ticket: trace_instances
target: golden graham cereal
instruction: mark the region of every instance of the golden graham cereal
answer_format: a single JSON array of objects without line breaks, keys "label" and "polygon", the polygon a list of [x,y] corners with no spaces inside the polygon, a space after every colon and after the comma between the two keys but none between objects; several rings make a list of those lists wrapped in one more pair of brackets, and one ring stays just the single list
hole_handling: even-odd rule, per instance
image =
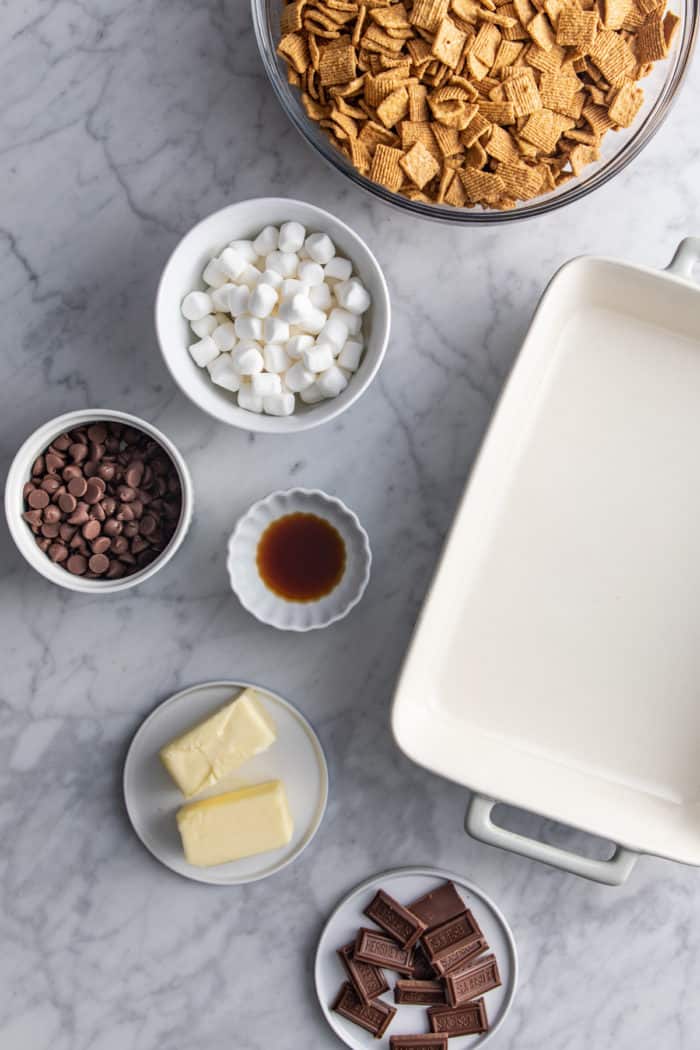
[{"label": "golden graham cereal", "polygon": [[607,131],[631,127],[643,104],[645,94],[638,82],[651,71],[653,63],[668,56],[680,20],[665,8],[665,0],[293,0],[282,9],[278,53],[287,65],[289,83],[299,88],[303,109],[363,176],[408,199],[465,207],[507,209],[557,189],[600,158],[600,144]]}]

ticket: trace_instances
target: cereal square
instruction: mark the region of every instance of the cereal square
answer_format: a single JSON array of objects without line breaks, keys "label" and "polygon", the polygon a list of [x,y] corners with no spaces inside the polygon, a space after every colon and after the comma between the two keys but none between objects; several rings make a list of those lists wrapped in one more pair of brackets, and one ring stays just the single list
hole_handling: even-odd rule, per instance
[{"label": "cereal square", "polygon": [[356,51],[352,44],[340,46],[326,45],[320,50],[319,69],[319,76],[322,85],[327,86],[346,83],[354,79],[356,71]]},{"label": "cereal square", "polygon": [[406,117],[408,113],[408,93],[405,87],[400,87],[387,96],[376,109],[377,117],[386,128],[391,128]]},{"label": "cereal square", "polygon": [[540,11],[526,26],[529,34],[534,42],[545,51],[549,51],[555,43],[555,33],[546,14]]},{"label": "cereal square", "polygon": [[431,125],[432,131],[441,153],[445,157],[452,156],[463,151],[463,147],[458,129],[443,126],[439,122],[435,122]]},{"label": "cereal square", "polygon": [[417,187],[421,189],[440,173],[441,167],[437,161],[421,142],[417,140],[408,151],[400,157],[399,163],[406,174]]},{"label": "cereal square", "polygon": [[470,54],[486,65],[489,69],[493,66],[502,38],[501,32],[497,26],[490,23],[483,23],[479,29],[475,39],[470,49]]},{"label": "cereal square", "polygon": [[305,0],[296,0],[296,2],[288,3],[282,10],[280,18],[280,25],[282,36],[302,30],[302,17]]},{"label": "cereal square", "polygon": [[455,69],[459,64],[467,38],[467,34],[458,29],[456,25],[447,16],[441,22],[436,33],[432,47],[432,54],[451,69]]},{"label": "cereal square", "polygon": [[569,155],[569,159],[574,176],[578,176],[586,166],[600,158],[600,151],[595,147],[579,144],[573,149]]},{"label": "cereal square", "polygon": [[409,119],[412,121],[423,121],[429,119],[430,113],[427,103],[427,88],[421,84],[412,84],[407,87],[409,110]]},{"label": "cereal square", "polygon": [[602,30],[598,34],[590,53],[592,61],[609,83],[614,86],[622,86],[627,79],[631,77],[636,67],[635,57],[626,41],[617,33],[607,30]]},{"label": "cereal square", "polygon": [[305,73],[310,63],[309,51],[305,37],[297,33],[288,33],[282,37],[278,45],[277,50],[278,54],[285,58],[296,72],[300,74]]},{"label": "cereal square", "polygon": [[536,147],[540,151],[546,153],[552,153],[555,149],[563,131],[559,115],[547,109],[542,109],[531,114],[520,133],[522,138]]},{"label": "cereal square", "polygon": [[399,161],[403,156],[402,151],[382,144],[377,144],[371,164],[369,177],[374,181],[394,192],[398,190],[403,181],[403,173]]},{"label": "cereal square", "polygon": [[618,126],[627,128],[632,124],[644,101],[644,92],[639,86],[629,81],[618,90],[608,110],[609,116]]},{"label": "cereal square", "polygon": [[408,19],[413,25],[431,32],[435,32],[447,13],[450,0],[415,0]]},{"label": "cereal square", "polygon": [[466,202],[466,198],[462,181],[457,172],[454,174],[444,194],[445,203],[449,204],[454,207],[463,207]]},{"label": "cereal square", "polygon": [[582,53],[589,53],[596,38],[598,26],[598,11],[583,11],[573,5],[569,4],[562,9],[557,25],[556,42],[562,46],[574,47]]},{"label": "cereal square", "polygon": [[603,0],[602,13],[602,19],[604,28],[611,30],[618,30],[622,28],[632,5],[630,0]]},{"label": "cereal square", "polygon": [[636,47],[637,57],[640,63],[653,62],[665,57],[667,50],[663,20],[657,17],[648,19],[640,28],[636,37]]},{"label": "cereal square", "polygon": [[505,189],[505,185],[502,178],[497,174],[483,171],[473,167],[469,166],[459,172],[467,198],[475,203],[493,203],[503,196]]},{"label": "cereal square", "polygon": [[504,184],[505,192],[516,199],[526,200],[538,195],[543,181],[543,173],[537,168],[531,166],[516,158],[515,160],[502,162],[498,166],[497,172]]},{"label": "cereal square", "polygon": [[499,161],[505,162],[510,161],[517,161],[519,158],[519,152],[512,137],[507,130],[495,124],[486,144],[485,149],[488,155]]},{"label": "cereal square", "polygon": [[507,99],[513,103],[514,111],[516,117],[526,116],[542,108],[542,101],[537,87],[532,76],[519,75],[511,77],[504,82],[504,88]]},{"label": "cereal square", "polygon": [[568,113],[575,95],[581,91],[581,83],[576,76],[559,73],[542,73],[540,78],[539,91],[543,107],[558,112]]}]

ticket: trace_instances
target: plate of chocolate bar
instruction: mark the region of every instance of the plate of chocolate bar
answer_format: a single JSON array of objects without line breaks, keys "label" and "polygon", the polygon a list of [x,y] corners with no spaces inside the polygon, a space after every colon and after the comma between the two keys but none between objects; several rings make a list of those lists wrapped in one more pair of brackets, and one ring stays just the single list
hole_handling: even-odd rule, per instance
[{"label": "plate of chocolate bar", "polygon": [[517,982],[517,956],[513,936],[506,920],[489,896],[468,880],[439,869],[416,867],[387,871],[360,884],[339,903],[324,927],[318,946],[315,965],[316,988],[323,1013],[336,1035],[354,1050],[366,1050],[371,1047],[392,1050],[449,1050],[481,1047],[502,1026],[513,1000]]}]

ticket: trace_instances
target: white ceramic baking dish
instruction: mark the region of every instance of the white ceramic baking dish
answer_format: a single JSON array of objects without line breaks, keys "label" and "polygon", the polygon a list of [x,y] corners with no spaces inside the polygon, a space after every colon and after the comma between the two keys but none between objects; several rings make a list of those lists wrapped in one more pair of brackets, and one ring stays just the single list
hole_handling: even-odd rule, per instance
[{"label": "white ceramic baking dish", "polygon": [[[683,240],[667,271],[660,272],[603,258],[579,258],[562,267],[546,290],[490,426],[454,524],[402,672],[393,707],[392,724],[397,744],[414,761],[473,790],[465,824],[471,836],[599,881],[615,885],[625,880],[640,852],[700,866],[700,291],[691,278],[700,256],[700,238]],[[496,801],[506,802],[613,841],[617,846],[610,860],[590,859],[503,829],[490,818]]]}]

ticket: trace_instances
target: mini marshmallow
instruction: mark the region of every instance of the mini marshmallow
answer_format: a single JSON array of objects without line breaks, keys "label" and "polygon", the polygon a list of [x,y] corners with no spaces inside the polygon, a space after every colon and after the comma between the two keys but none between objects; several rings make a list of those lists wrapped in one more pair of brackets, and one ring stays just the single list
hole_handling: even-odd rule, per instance
[{"label": "mini marshmallow", "polygon": [[227,276],[217,259],[211,259],[208,263],[203,272],[202,276],[205,283],[214,288],[218,288],[227,282]]},{"label": "mini marshmallow", "polygon": [[286,416],[290,415],[294,412],[295,404],[295,396],[291,393],[282,392],[266,396],[263,400],[264,411],[268,414],[278,416]]},{"label": "mini marshmallow", "polygon": [[290,326],[278,317],[268,317],[264,320],[263,327],[263,337],[266,343],[286,343],[290,337]]},{"label": "mini marshmallow", "polygon": [[282,281],[279,291],[281,301],[290,300],[294,294],[303,294],[308,297],[310,290],[309,286],[296,278],[287,278]]},{"label": "mini marshmallow", "polygon": [[200,339],[212,334],[217,326],[217,319],[213,314],[209,314],[198,320],[190,322],[190,326],[195,335]]},{"label": "mini marshmallow", "polygon": [[313,261],[323,265],[327,264],[331,260],[335,254],[335,246],[328,235],[321,233],[315,233],[308,236],[303,244],[309,256]]},{"label": "mini marshmallow", "polygon": [[261,372],[264,366],[263,356],[256,345],[248,343],[242,343],[233,351],[232,358],[233,364],[236,371],[239,375],[252,375]]},{"label": "mini marshmallow", "polygon": [[297,253],[303,247],[306,234],[304,226],[297,222],[292,221],[282,224],[279,231],[279,242],[278,246],[281,251]]},{"label": "mini marshmallow", "polygon": [[303,351],[301,357],[305,368],[309,371],[315,373],[323,372],[331,367],[334,362],[333,344],[325,343],[323,344],[316,344],[312,347]]},{"label": "mini marshmallow", "polygon": [[208,364],[207,369],[213,382],[217,385],[232,392],[238,391],[241,383],[240,377],[236,372],[230,355],[224,353]]},{"label": "mini marshmallow", "polygon": [[327,341],[333,344],[338,352],[342,349],[348,337],[348,329],[346,324],[341,320],[336,317],[327,321],[321,330],[318,337],[318,342]]},{"label": "mini marshmallow", "polygon": [[229,313],[235,318],[247,313],[250,299],[250,291],[246,285],[230,285],[227,298],[227,308]]},{"label": "mini marshmallow", "polygon": [[261,271],[255,266],[248,263],[240,274],[238,278],[239,283],[248,287],[251,292],[257,284],[261,275]]},{"label": "mini marshmallow", "polygon": [[368,309],[371,303],[371,299],[366,289],[357,278],[351,278],[350,280],[338,283],[335,289],[335,294],[339,305],[351,313],[356,314],[362,314]]},{"label": "mini marshmallow", "polygon": [[211,297],[207,292],[195,291],[188,294],[182,301],[181,310],[184,317],[189,321],[195,321],[200,320],[208,314],[213,312],[214,306]]},{"label": "mini marshmallow", "polygon": [[313,336],[306,334],[299,334],[291,337],[288,341],[285,348],[289,357],[293,359],[297,359],[301,357],[303,350],[311,348],[314,344]]},{"label": "mini marshmallow", "polygon": [[267,343],[263,349],[264,367],[269,372],[278,374],[286,371],[291,362],[283,346],[276,343]]},{"label": "mini marshmallow", "polygon": [[350,372],[355,372],[359,366],[363,350],[363,343],[360,341],[348,340],[343,347],[337,359],[337,364]]},{"label": "mini marshmallow", "polygon": [[308,298],[304,293],[296,293],[290,298],[282,302],[279,308],[278,314],[279,318],[289,324],[302,326],[304,323],[315,310]]},{"label": "mini marshmallow", "polygon": [[349,260],[335,255],[324,267],[325,280],[333,280],[346,281],[352,276],[352,264]]},{"label": "mini marshmallow", "polygon": [[236,318],[235,325],[235,330],[236,334],[240,339],[258,341],[262,339],[263,326],[260,318],[244,314]]},{"label": "mini marshmallow", "polygon": [[347,327],[350,335],[358,335],[361,329],[362,321],[360,316],[336,307],[330,313],[329,320],[338,320],[343,322]]},{"label": "mini marshmallow", "polygon": [[320,310],[327,311],[331,308],[333,300],[331,291],[327,283],[320,284],[309,287],[308,292],[309,298],[312,304]]},{"label": "mini marshmallow", "polygon": [[271,285],[274,289],[279,289],[283,282],[283,276],[278,272],[273,270],[265,269],[258,280],[258,284],[262,283]]},{"label": "mini marshmallow", "polygon": [[251,381],[251,388],[254,394],[264,397],[273,394],[281,393],[281,380],[279,375],[265,372],[261,372],[252,376]]},{"label": "mini marshmallow", "polygon": [[316,404],[320,402],[324,399],[324,395],[320,391],[316,382],[299,393],[300,399],[306,404]]},{"label": "mini marshmallow", "polygon": [[315,374],[305,368],[303,362],[298,361],[289,368],[285,374],[285,382],[289,390],[293,392],[300,392],[306,389],[314,383],[315,379]]},{"label": "mini marshmallow", "polygon": [[221,270],[225,273],[228,278],[234,281],[237,280],[250,262],[242,252],[238,251],[231,247],[227,247],[216,261]]},{"label": "mini marshmallow", "polygon": [[278,250],[269,253],[265,259],[265,268],[279,272],[284,278],[293,277],[296,273],[299,260],[296,253]]},{"label": "mini marshmallow", "polygon": [[299,263],[297,271],[298,280],[310,286],[322,285],[324,281],[324,271],[322,266],[311,260],[306,260]]},{"label": "mini marshmallow", "polygon": [[348,381],[339,367],[333,365],[318,376],[316,380],[316,385],[321,394],[326,398],[331,398],[335,397],[343,391],[348,384]]},{"label": "mini marshmallow", "polygon": [[237,397],[238,406],[249,411],[258,413],[262,413],[263,409],[263,398],[254,393],[249,382],[240,386]]},{"label": "mini marshmallow", "polygon": [[253,263],[257,257],[252,240],[234,240],[230,242],[229,247],[240,253],[244,258],[246,262]]},{"label": "mini marshmallow", "polygon": [[223,353],[232,350],[236,343],[236,335],[234,323],[228,322],[217,327],[212,333],[212,337],[220,352]]},{"label": "mini marshmallow", "polygon": [[213,307],[218,311],[225,312],[229,312],[229,295],[237,286],[229,282],[227,282],[212,292],[211,299]]},{"label": "mini marshmallow", "polygon": [[251,291],[248,310],[255,318],[265,318],[270,315],[277,304],[278,298],[277,292],[270,284],[259,284]]},{"label": "mini marshmallow", "polygon": [[189,346],[189,351],[196,364],[200,367],[204,367],[219,356],[219,349],[211,336],[207,336],[201,340]]},{"label": "mini marshmallow", "polygon": [[257,256],[267,256],[270,252],[274,251],[278,248],[279,230],[274,226],[268,224],[253,241],[253,246]]},{"label": "mini marshmallow", "polygon": [[327,320],[327,316],[324,311],[313,306],[307,298],[310,307],[300,321],[299,324],[304,332],[316,335],[321,331]]}]

